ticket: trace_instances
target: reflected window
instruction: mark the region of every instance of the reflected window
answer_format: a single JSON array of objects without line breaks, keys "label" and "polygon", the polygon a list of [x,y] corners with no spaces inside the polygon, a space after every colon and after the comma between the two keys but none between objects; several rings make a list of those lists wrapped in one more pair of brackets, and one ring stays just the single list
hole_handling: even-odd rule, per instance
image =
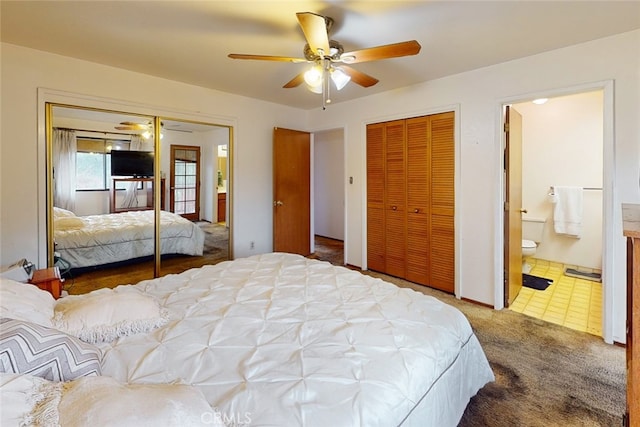
[{"label": "reflected window", "polygon": [[112,149],[127,150],[131,144],[127,141],[104,139],[99,139],[86,137],[77,139],[76,168],[76,191],[86,191],[95,190],[104,191],[110,188],[111,155],[110,154]]},{"label": "reflected window", "polygon": [[107,190],[107,170],[110,170],[110,155],[104,153],[86,152],[78,152],[76,155],[76,190]]}]

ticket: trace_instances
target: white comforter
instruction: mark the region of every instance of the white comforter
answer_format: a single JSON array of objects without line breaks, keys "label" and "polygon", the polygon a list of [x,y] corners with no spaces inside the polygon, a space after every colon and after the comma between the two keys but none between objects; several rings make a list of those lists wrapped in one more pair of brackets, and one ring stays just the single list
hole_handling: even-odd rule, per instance
[{"label": "white comforter", "polygon": [[[54,237],[56,244],[56,251],[75,268],[92,266],[127,260],[154,254],[154,211],[147,210],[78,217],[77,225],[72,227],[56,227],[54,222]],[[203,255],[204,233],[198,226],[176,214],[161,210],[160,222],[161,254]]]},{"label": "white comforter", "polygon": [[276,253],[240,259],[143,282],[134,286],[156,297],[169,312],[172,320],[165,326],[150,333],[131,336],[104,345],[103,373],[124,381],[139,383],[185,382],[201,388],[211,405],[219,409],[227,421],[247,422],[252,426],[382,426],[409,425],[456,426],[470,397],[494,377],[486,358],[468,322],[462,313],[434,298],[340,267],[295,255]]}]

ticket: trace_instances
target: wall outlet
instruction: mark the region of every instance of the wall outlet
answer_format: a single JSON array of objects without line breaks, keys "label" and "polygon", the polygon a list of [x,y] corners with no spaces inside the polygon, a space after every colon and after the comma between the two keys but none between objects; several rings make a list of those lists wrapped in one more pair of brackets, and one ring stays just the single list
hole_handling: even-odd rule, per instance
[{"label": "wall outlet", "polygon": [[250,241],[250,250],[254,250],[255,248],[255,243],[254,241]]}]

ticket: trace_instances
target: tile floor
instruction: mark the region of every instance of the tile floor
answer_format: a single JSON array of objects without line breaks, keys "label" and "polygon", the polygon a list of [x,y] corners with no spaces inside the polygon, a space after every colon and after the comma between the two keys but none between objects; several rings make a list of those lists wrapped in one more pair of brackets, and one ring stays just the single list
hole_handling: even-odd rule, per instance
[{"label": "tile floor", "polygon": [[517,298],[509,308],[514,311],[573,329],[599,336],[602,336],[602,283],[568,276],[564,274],[566,266],[562,264],[543,260],[532,259],[528,261],[532,268],[529,274],[550,279],[554,282],[544,291],[523,287]]}]

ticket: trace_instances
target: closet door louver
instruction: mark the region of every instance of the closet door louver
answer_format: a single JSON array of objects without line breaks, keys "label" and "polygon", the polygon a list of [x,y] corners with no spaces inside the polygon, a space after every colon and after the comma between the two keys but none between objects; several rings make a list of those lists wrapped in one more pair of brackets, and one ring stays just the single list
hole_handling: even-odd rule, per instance
[{"label": "closet door louver", "polygon": [[429,117],[407,119],[407,153],[406,172],[408,205],[407,206],[407,240],[406,279],[421,284],[428,285],[430,268],[429,261],[429,247],[430,243],[429,230],[429,217],[430,213],[429,198],[429,188],[430,172],[428,166],[430,162],[429,137],[430,131],[430,122]]},{"label": "closet door louver", "polygon": [[385,272],[385,254],[384,197],[385,193],[384,188],[384,161],[385,157],[384,152],[384,124],[376,124],[367,126],[367,242],[367,258],[368,268],[372,270]]},{"label": "closet door louver", "polygon": [[431,171],[430,206],[431,211],[429,232],[431,240],[430,253],[431,273],[430,286],[450,293],[454,292],[455,255],[454,248],[454,202],[455,198],[454,165],[454,112],[431,116],[431,156],[430,167]]},{"label": "closet door louver", "polygon": [[404,119],[387,123],[385,127],[385,212],[385,262],[386,266],[385,271],[392,276],[405,277],[407,249],[406,244],[406,237],[407,233],[406,226],[406,172],[405,168],[406,160],[406,125]]}]

